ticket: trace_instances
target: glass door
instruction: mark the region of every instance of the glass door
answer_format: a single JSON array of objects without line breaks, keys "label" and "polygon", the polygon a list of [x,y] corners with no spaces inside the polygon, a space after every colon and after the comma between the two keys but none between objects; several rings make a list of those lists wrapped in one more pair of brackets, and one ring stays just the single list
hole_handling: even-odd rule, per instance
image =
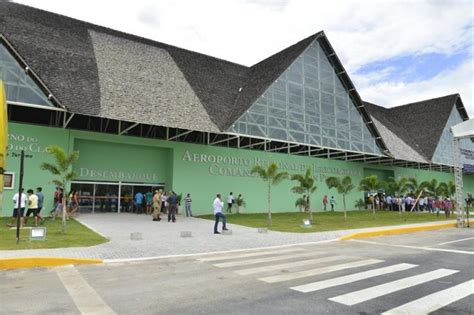
[{"label": "glass door", "polygon": [[71,190],[75,190],[77,192],[78,200],[78,212],[81,213],[89,213],[93,212],[94,206],[94,184],[84,183],[73,183],[71,186]]},{"label": "glass door", "polygon": [[119,184],[96,184],[95,197],[95,211],[106,212],[118,212],[118,200]]}]

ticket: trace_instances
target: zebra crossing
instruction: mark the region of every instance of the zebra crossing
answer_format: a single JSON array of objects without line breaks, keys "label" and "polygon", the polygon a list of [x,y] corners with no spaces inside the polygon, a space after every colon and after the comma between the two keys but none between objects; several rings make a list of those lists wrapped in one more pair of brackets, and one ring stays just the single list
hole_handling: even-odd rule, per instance
[{"label": "zebra crossing", "polygon": [[[362,303],[378,299],[389,298],[390,294],[402,291],[416,286],[418,288],[431,281],[448,277],[457,274],[459,270],[440,268],[432,270],[425,270],[422,266],[408,263],[399,263],[388,265],[386,261],[379,259],[346,255],[328,255],[324,253],[311,251],[300,247],[287,248],[241,253],[235,253],[199,258],[197,260],[204,263],[209,263],[218,268],[225,268],[232,271],[241,276],[251,276],[260,281],[271,284],[292,282],[288,289],[305,294],[317,294],[323,290],[338,287],[340,288],[352,283],[365,284],[363,280],[372,280],[380,276],[391,275],[398,279],[373,286],[373,285],[360,289],[327,298],[328,303],[336,303],[347,306],[361,305]],[[384,315],[401,314],[426,314],[440,309],[450,304],[474,294],[474,279],[467,281],[425,296],[398,306],[383,313]],[[318,280],[317,277],[326,276],[339,271],[338,276],[327,279]],[[417,271],[415,275],[403,275],[408,271]],[[340,277],[339,273],[347,273]],[[292,285],[296,282],[301,282],[297,285]]]}]

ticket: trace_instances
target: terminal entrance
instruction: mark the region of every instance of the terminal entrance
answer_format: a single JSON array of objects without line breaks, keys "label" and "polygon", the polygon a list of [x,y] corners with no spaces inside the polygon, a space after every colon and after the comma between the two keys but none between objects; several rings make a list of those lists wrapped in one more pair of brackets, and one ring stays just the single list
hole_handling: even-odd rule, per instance
[{"label": "terminal entrance", "polygon": [[90,182],[74,181],[71,185],[71,189],[76,191],[78,196],[79,209],[77,210],[81,213],[104,213],[109,212],[114,213],[128,212],[133,213],[137,211],[134,201],[135,196],[139,191],[145,196],[148,192],[152,193],[158,189],[164,189],[165,187],[164,183],[149,184],[137,183],[113,182]]}]

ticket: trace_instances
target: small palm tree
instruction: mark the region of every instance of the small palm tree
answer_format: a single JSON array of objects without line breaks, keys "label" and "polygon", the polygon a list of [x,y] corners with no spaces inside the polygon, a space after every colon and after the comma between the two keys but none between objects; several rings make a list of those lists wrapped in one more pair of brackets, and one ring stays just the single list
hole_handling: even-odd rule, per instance
[{"label": "small palm tree", "polygon": [[66,230],[66,198],[67,194],[66,189],[68,186],[70,181],[78,175],[75,172],[71,170],[72,166],[77,160],[79,157],[79,151],[74,151],[69,154],[65,153],[64,149],[56,145],[52,145],[47,147],[47,153],[51,155],[54,159],[56,163],[49,163],[45,162],[40,165],[41,170],[49,171],[53,176],[56,176],[52,181],[55,185],[63,189],[62,208],[63,206],[62,217],[62,234],[64,234]]},{"label": "small palm tree", "polygon": [[[393,177],[389,177],[387,183],[387,188],[393,192],[396,198],[400,197],[400,195],[405,193],[407,191],[407,187],[408,179],[404,177],[400,178],[402,179],[397,180]],[[397,207],[399,208],[399,213],[401,216],[401,207]]]},{"label": "small palm tree", "polygon": [[355,207],[356,207],[360,210],[364,207],[365,207],[366,204],[362,198],[358,199],[355,203]]},{"label": "small palm tree", "polygon": [[271,227],[272,223],[271,212],[271,187],[280,183],[289,176],[287,172],[278,172],[278,167],[275,163],[271,163],[266,170],[259,165],[254,166],[251,171],[251,174],[258,174],[258,176],[268,184],[267,189],[268,214],[268,223]]},{"label": "small palm tree", "polygon": [[431,181],[425,181],[420,184],[425,187],[425,191],[430,195],[435,197],[438,196],[445,194],[446,184],[442,183],[438,183],[436,179],[432,179]]},{"label": "small palm tree", "polygon": [[412,193],[415,197],[415,201],[410,211],[416,207],[417,207],[418,201],[421,196],[427,189],[428,182],[421,182],[419,183],[417,179],[413,177],[409,178],[406,184],[406,189]]},{"label": "small palm tree", "polygon": [[343,199],[344,217],[345,221],[347,221],[347,214],[345,196],[353,190],[355,186],[352,184],[352,180],[350,176],[346,176],[341,180],[336,177],[330,177],[326,179],[326,183],[329,189],[334,188],[336,188],[337,192],[342,195]]},{"label": "small palm tree", "polygon": [[291,180],[299,182],[299,186],[292,187],[292,191],[299,194],[306,193],[307,197],[307,207],[309,211],[310,217],[310,221],[313,222],[313,219],[311,205],[311,194],[315,192],[317,188],[312,172],[310,168],[308,168],[304,175],[300,174],[295,174],[291,176]]},{"label": "small palm tree", "polygon": [[[379,181],[377,175],[371,175],[362,179],[359,184],[359,190],[362,191],[371,193],[372,192],[376,192],[380,189],[382,189],[386,186],[383,182]],[[375,217],[375,200],[373,200],[372,203],[373,214]]]},{"label": "small palm tree", "polygon": [[300,210],[300,212],[302,212],[301,209],[306,209],[307,207],[307,198],[304,196],[299,198],[295,201],[295,206],[299,208]]}]

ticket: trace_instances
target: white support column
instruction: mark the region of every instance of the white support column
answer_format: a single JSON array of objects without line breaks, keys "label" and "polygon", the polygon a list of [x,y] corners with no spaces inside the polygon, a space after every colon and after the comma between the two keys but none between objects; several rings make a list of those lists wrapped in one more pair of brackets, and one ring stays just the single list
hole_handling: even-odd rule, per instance
[{"label": "white support column", "polygon": [[463,204],[464,199],[463,184],[461,158],[460,147],[459,142],[459,138],[453,137],[453,158],[454,166],[455,188],[456,188],[455,195],[455,199],[457,218],[457,228],[464,228],[466,225],[465,219],[465,214]]}]

